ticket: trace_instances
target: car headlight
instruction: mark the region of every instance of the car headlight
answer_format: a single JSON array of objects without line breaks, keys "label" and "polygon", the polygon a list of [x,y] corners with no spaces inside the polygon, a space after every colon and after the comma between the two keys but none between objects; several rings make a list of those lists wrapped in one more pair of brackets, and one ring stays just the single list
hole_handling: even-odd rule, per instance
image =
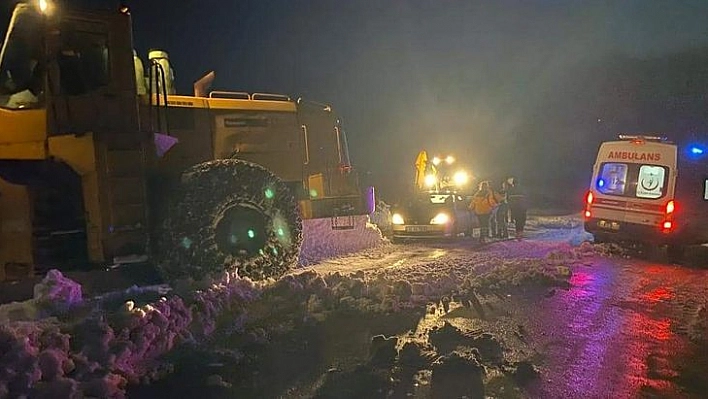
[{"label": "car headlight", "polygon": [[401,214],[395,213],[392,216],[392,224],[401,225],[405,223],[404,219]]},{"label": "car headlight", "polygon": [[431,174],[427,175],[426,175],[424,179],[425,186],[430,187],[434,186],[437,182],[437,179],[435,175]]},{"label": "car headlight", "polygon": [[429,223],[434,224],[438,225],[443,224],[447,224],[450,220],[449,216],[445,213],[438,213]]}]

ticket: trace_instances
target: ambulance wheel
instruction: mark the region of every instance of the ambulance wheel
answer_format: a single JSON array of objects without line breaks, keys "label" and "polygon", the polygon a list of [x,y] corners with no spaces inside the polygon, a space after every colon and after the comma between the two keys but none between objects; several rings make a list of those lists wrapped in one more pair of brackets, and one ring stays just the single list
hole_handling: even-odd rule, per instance
[{"label": "ambulance wheel", "polygon": [[685,246],[678,244],[668,244],[666,249],[667,257],[669,263],[680,263],[684,260],[685,252]]},{"label": "ambulance wheel", "polygon": [[302,239],[302,224],[295,199],[284,183],[270,172],[259,165],[234,159],[224,159],[202,163],[191,168],[182,174],[180,186],[170,204],[161,239],[158,269],[167,281],[190,278],[200,280],[206,277],[218,277],[225,271],[238,271],[239,275],[258,280],[283,275],[297,260]]}]

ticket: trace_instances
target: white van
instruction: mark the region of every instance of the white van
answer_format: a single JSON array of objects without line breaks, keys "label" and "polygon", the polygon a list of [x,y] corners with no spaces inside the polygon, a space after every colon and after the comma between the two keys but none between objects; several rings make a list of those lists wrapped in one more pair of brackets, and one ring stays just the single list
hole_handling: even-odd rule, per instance
[{"label": "white van", "polygon": [[597,242],[631,242],[653,245],[668,245],[670,257],[680,257],[684,246],[708,242],[708,148],[694,143],[684,146],[680,146],[661,137],[620,135],[618,141],[603,142],[600,146],[594,167],[589,191],[586,196],[584,215],[586,231],[593,234]]}]

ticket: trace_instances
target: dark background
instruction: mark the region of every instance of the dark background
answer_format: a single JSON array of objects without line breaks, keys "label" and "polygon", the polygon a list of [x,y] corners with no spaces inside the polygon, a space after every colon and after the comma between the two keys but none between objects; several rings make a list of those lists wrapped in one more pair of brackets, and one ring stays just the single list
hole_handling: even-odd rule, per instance
[{"label": "dark background", "polygon": [[[679,141],[688,137],[703,140],[707,130],[708,52],[708,1],[570,1],[266,0],[126,0],[133,13],[135,45],[144,62],[149,48],[165,49],[170,55],[180,93],[191,94],[192,82],[211,69],[218,73],[214,89],[284,93],[332,104],[341,117],[348,135],[352,159],[364,182],[376,186],[379,194],[391,202],[412,186],[414,175],[413,161],[420,149],[436,154],[453,154],[479,177],[518,176],[539,207],[580,204],[598,144],[623,132],[659,133]],[[72,0],[68,2],[115,6],[117,1]],[[12,0],[2,10],[7,16]]]}]

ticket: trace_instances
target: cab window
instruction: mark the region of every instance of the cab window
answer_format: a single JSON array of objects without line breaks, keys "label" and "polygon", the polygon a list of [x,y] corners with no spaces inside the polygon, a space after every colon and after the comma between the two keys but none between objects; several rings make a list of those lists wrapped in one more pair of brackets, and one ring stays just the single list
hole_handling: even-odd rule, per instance
[{"label": "cab window", "polygon": [[435,204],[444,204],[450,202],[452,202],[452,195],[443,194],[441,195],[431,195],[429,198],[430,203]]},{"label": "cab window", "polygon": [[42,52],[41,21],[36,13],[31,12],[28,8],[18,7],[15,11],[6,37],[2,46],[0,65],[0,107],[13,109],[36,108],[41,107],[44,88],[44,83],[42,63]]},{"label": "cab window", "polygon": [[603,194],[615,196],[648,199],[657,199],[663,197],[666,193],[668,172],[668,168],[664,166],[644,164],[622,163],[602,163],[596,185],[598,191]]},{"label": "cab window", "polygon": [[61,92],[65,95],[79,95],[86,94],[108,85],[110,78],[109,59],[107,34],[86,31],[66,29],[62,34],[62,46],[58,56],[58,62],[60,73]]}]

